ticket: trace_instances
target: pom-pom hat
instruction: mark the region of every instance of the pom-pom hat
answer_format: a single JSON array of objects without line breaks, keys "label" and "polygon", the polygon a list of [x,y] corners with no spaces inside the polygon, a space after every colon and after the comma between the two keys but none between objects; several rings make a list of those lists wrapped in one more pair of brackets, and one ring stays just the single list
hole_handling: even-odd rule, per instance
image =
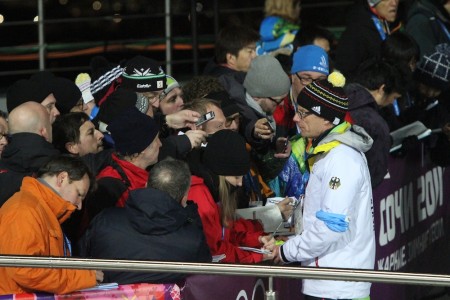
[{"label": "pom-pom hat", "polygon": [[79,74],[78,74],[75,80],[75,83],[80,90],[83,99],[83,103],[86,104],[95,99],[91,92],[91,78],[89,74],[85,73],[81,73]]},{"label": "pom-pom hat", "polygon": [[418,65],[414,75],[417,81],[436,88],[442,91],[446,90],[450,87],[449,83],[450,77],[450,44],[438,44],[435,48],[434,52],[428,55],[424,55],[422,59]]},{"label": "pom-pom hat", "polygon": [[345,78],[340,72],[332,72],[326,80],[315,81],[306,86],[300,93],[297,99],[297,104],[307,109],[311,112],[318,116],[328,120],[333,124],[336,125],[340,124],[345,121],[345,117],[348,110],[348,98],[344,91]]},{"label": "pom-pom hat", "polygon": [[156,61],[152,59],[142,56],[136,56],[128,61],[126,64],[122,74],[122,87],[140,93],[164,90],[167,86],[166,81],[166,75],[162,69]]}]

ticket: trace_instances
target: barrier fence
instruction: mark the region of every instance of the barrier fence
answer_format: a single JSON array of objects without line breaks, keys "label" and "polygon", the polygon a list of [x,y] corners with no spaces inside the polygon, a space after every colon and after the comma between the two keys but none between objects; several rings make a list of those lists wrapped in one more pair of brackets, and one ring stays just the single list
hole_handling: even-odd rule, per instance
[{"label": "barrier fence", "polygon": [[18,266],[60,268],[83,268],[88,269],[151,272],[178,272],[188,274],[183,292],[186,300],[192,299],[251,299],[248,297],[239,298],[241,294],[254,295],[258,287],[273,289],[281,294],[279,299],[302,299],[299,278],[319,278],[333,280],[368,281],[373,283],[371,291],[371,299],[398,300],[420,299],[429,294],[429,286],[450,286],[450,260],[448,256],[450,249],[450,169],[434,165],[421,146],[404,157],[390,157],[388,175],[380,186],[373,190],[376,247],[375,270],[327,269],[312,269],[293,266],[210,264],[176,263],[139,261],[99,260],[72,258],[56,258],[12,256],[0,256],[0,266]]},{"label": "barrier fence", "polygon": [[445,275],[410,273],[346,269],[313,268],[281,266],[259,265],[226,264],[208,263],[185,263],[150,261],[93,259],[46,257],[14,256],[0,256],[0,266],[5,267],[21,267],[54,268],[83,269],[135,272],[150,272],[169,273],[202,274],[227,275],[261,277],[299,278],[356,281],[378,282],[394,284],[405,284],[439,286],[450,286],[450,275]]}]

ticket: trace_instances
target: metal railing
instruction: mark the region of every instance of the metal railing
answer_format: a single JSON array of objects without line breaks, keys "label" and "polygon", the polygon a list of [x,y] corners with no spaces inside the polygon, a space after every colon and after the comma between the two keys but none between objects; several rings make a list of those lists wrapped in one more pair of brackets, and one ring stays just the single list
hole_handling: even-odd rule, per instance
[{"label": "metal railing", "polygon": [[197,274],[227,275],[261,277],[268,277],[268,289],[265,293],[265,300],[277,300],[277,293],[273,288],[273,278],[311,279],[355,281],[372,282],[395,284],[437,286],[450,287],[450,275],[442,275],[418,273],[411,273],[376,271],[356,269],[307,268],[303,267],[259,265],[249,265],[205,263],[172,262],[150,261],[126,260],[96,259],[57,257],[6,256],[0,256],[0,267],[22,267],[45,268],[82,269],[133,272],[147,272],[170,273]]},{"label": "metal railing", "polygon": [[[47,42],[45,35],[44,27],[51,24],[80,23],[90,21],[105,22],[114,22],[114,16],[85,17],[79,18],[53,19],[46,19],[43,0],[37,0],[37,9],[38,21],[20,21],[6,22],[0,25],[4,27],[14,26],[33,25],[37,26],[38,43],[37,44],[20,47],[0,47],[0,51],[9,51],[15,48],[29,49],[34,53],[38,52],[39,62],[39,69],[46,69],[45,63],[48,58],[48,52],[54,45]],[[151,15],[135,15],[121,16],[122,19],[139,19],[160,18],[164,20],[165,28],[164,42],[165,46],[165,54],[166,74],[173,74],[172,65],[185,63],[185,60],[175,61],[173,58],[173,51],[174,39],[179,38],[172,35],[172,30],[171,17],[175,15],[171,10],[171,0],[164,0],[164,13],[155,13]],[[197,17],[196,0],[190,0],[190,12],[191,22],[190,42],[192,45],[192,58],[188,61],[192,63],[192,70],[194,75],[199,73],[198,64],[206,60],[199,59],[199,40],[201,37],[197,31],[196,22]],[[201,11],[205,14],[207,13],[214,16],[214,26],[212,34],[216,36],[219,29],[219,21],[220,15],[224,16],[234,13],[262,12],[264,7],[232,8],[220,8],[220,0],[213,0],[212,11]],[[354,2],[346,0],[328,0],[330,1],[312,2],[303,4],[303,9],[323,7],[334,7],[351,5]],[[55,68],[51,71],[69,71],[74,70],[78,71],[88,69],[88,65],[70,68]],[[10,70],[15,74],[25,74],[33,72],[37,70]],[[10,75],[8,71],[4,70],[0,73],[0,76]],[[91,42],[83,42],[86,44],[98,45],[96,40]],[[108,44],[117,42],[121,44],[121,41],[109,40]],[[70,43],[64,46],[70,47]],[[72,43],[75,45],[81,44],[79,43]]]}]

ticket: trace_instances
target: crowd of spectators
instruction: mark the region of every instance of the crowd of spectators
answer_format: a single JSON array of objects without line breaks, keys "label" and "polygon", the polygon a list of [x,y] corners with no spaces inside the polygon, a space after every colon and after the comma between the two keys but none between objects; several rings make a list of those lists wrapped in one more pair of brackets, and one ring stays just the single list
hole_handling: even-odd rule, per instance
[{"label": "crowd of spectators", "polygon": [[[141,55],[116,63],[99,56],[91,60],[89,72],[68,79],[43,71],[17,81],[7,89],[7,112],[0,112],[0,254],[170,261],[238,263],[278,263],[301,262],[304,266],[373,269],[375,259],[372,190],[381,184],[388,173],[389,156],[400,159],[420,143],[430,154],[435,165],[447,166],[450,162],[450,121],[448,97],[450,74],[450,1],[415,0],[405,20],[398,20],[399,0],[360,0],[349,14],[346,28],[339,40],[319,24],[300,24],[301,1],[266,0],[265,17],[259,29],[236,25],[224,27],[217,36],[215,52],[202,74],[182,83],[164,72],[159,61]],[[122,284],[141,282],[173,282],[184,278],[179,274],[96,271],[55,269],[0,268],[0,294],[41,291],[64,293],[93,286],[102,281]],[[289,239],[264,231],[264,220],[249,220],[236,217],[236,210],[264,205],[270,197],[287,197],[272,207],[272,222],[285,222],[298,204],[303,213],[298,234]],[[370,299],[370,283],[306,280],[302,286],[306,299]],[[432,129],[432,134],[421,142],[414,136],[406,137],[399,151],[391,152],[391,131],[417,121]]]}]

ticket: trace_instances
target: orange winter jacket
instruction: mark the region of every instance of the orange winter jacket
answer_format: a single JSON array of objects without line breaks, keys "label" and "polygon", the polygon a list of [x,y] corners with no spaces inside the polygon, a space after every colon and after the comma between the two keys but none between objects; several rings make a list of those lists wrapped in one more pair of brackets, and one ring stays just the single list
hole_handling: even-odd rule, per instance
[{"label": "orange winter jacket", "polygon": [[[60,256],[69,255],[64,243],[64,236],[60,224],[66,220],[77,207],[62,198],[50,187],[44,183],[31,177],[25,177],[19,192],[15,193],[0,209],[0,254],[43,256]],[[58,294],[66,293],[85,288],[92,287],[96,284],[95,271],[87,270],[31,268],[0,268],[0,294],[8,294],[41,291]]]}]

